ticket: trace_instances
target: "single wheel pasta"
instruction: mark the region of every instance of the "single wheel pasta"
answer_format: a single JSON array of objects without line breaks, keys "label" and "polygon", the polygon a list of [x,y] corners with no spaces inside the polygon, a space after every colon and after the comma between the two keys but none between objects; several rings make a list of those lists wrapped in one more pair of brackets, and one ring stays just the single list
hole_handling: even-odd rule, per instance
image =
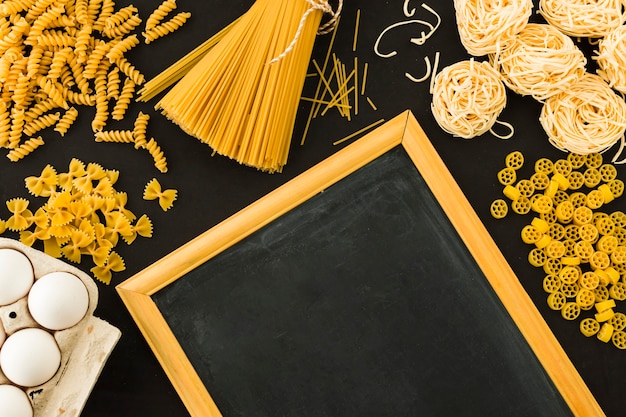
[{"label": "single wheel pasta", "polygon": [[529,95],[537,100],[542,101],[558,93],[565,91],[584,74],[587,61],[583,53],[568,36],[564,35],[552,26],[545,24],[530,23],[517,35],[509,47],[499,53],[490,55],[490,60],[501,73],[504,83],[514,92],[521,95]]},{"label": "single wheel pasta", "polygon": [[505,87],[498,72],[487,62],[478,62],[471,59],[450,65],[437,74],[434,81],[431,108],[433,114],[437,122],[443,130],[455,136],[467,139],[479,136],[492,129],[498,117],[506,105],[506,92]]},{"label": "single wheel pasta", "polygon": [[513,42],[514,38],[527,24],[532,12],[533,4],[531,0],[511,0],[507,1],[489,0],[455,0],[454,2],[458,31],[463,45],[469,53],[475,56],[482,56],[491,53],[497,53]]},{"label": "single wheel pasta", "polygon": [[582,154],[597,153],[605,151],[624,138],[624,133],[626,129],[626,103],[597,75],[587,73],[572,85],[567,90],[552,96],[545,101],[539,120],[547,134],[550,143],[560,150]]}]

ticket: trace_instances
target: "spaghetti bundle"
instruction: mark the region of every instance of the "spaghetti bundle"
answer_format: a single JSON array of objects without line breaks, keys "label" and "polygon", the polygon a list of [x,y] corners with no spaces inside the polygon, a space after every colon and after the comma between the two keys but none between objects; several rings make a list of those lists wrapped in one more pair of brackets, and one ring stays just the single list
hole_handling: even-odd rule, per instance
[{"label": "spaghetti bundle", "polygon": [[626,129],[626,104],[598,75],[587,73],[566,91],[551,97],[545,101],[540,117],[540,122],[547,134],[550,142],[558,149],[582,155],[605,151],[624,138],[624,133]]},{"label": "spaghetti bundle", "polygon": [[623,4],[623,0],[541,0],[539,4],[539,12],[545,19],[550,24],[554,26],[564,33],[574,37],[590,37],[595,38],[604,36],[621,25],[624,21],[625,17],[622,11]]},{"label": "spaghetti bundle", "polygon": [[297,109],[313,46],[323,13],[332,11],[326,0],[257,0],[204,56],[155,106],[171,120],[192,136],[207,144],[217,153],[266,172],[280,172],[286,163]]},{"label": "spaghetti bundle", "polygon": [[459,35],[463,45],[469,53],[475,56],[482,56],[491,53],[496,53],[510,44],[514,38],[527,24],[532,12],[533,5],[532,0],[454,0],[455,11]]},{"label": "spaghetti bundle", "polygon": [[491,55],[490,59],[494,65],[502,73],[504,83],[513,91],[521,95],[530,95],[537,100],[542,101],[555,94],[565,91],[583,75],[585,71],[586,59],[583,53],[574,43],[572,39],[562,33],[551,25],[529,23],[517,36],[512,44],[498,55]]},{"label": "spaghetti bundle", "polygon": [[506,105],[506,90],[499,73],[487,62],[476,62],[472,59],[453,64],[445,68],[435,76],[433,87],[433,99],[431,105],[432,112],[438,124],[444,131],[462,138],[469,139],[483,134],[491,129],[496,122],[499,115]]},{"label": "spaghetti bundle", "polygon": [[626,26],[622,25],[608,34],[607,36],[600,41],[599,45],[598,54],[596,58],[599,68],[597,72],[604,80],[608,82],[609,86],[626,95]]}]

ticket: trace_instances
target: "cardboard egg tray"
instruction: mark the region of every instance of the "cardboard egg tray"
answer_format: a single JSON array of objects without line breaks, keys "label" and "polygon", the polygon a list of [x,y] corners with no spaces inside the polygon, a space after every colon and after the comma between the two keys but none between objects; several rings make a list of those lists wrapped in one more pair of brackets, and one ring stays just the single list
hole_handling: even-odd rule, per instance
[{"label": "cardboard egg tray", "polygon": [[[89,305],[87,313],[79,323],[69,329],[52,332],[61,352],[61,366],[52,379],[37,387],[27,387],[26,392],[33,406],[35,417],[75,417],[80,414],[95,383],[106,361],[121,335],[118,329],[93,315],[98,299],[98,289],[92,278],[78,269],[35,249],[26,246],[12,239],[0,238],[0,248],[8,248],[18,250],[28,257],[34,269],[35,281],[40,277],[51,272],[68,272],[80,278],[87,288],[89,296]],[[17,331],[26,328],[41,328],[30,315],[27,304],[27,296],[12,304],[0,307],[0,321],[6,332],[7,337]],[[11,383],[0,370],[0,384],[11,384]]]}]

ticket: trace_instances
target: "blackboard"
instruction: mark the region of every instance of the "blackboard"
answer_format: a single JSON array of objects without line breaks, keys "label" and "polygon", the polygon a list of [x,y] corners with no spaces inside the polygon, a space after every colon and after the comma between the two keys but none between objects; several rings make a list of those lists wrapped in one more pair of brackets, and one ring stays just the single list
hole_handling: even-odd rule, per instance
[{"label": "blackboard", "polygon": [[258,201],[118,286],[118,291],[193,416],[540,416],[603,415],[596,403],[410,112],[406,112]]}]

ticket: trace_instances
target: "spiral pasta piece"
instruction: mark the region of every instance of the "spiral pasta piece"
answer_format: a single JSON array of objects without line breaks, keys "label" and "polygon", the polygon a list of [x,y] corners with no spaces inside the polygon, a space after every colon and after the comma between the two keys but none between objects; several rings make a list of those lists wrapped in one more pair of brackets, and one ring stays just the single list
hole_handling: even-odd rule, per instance
[{"label": "spiral pasta piece", "polygon": [[515,37],[527,24],[532,12],[533,5],[532,0],[510,0],[506,1],[490,0],[454,0],[455,14],[461,42],[467,51],[474,56],[481,56],[493,53],[497,53],[512,43]]},{"label": "spiral pasta piece", "polygon": [[95,101],[96,113],[91,125],[94,132],[102,130],[106,125],[107,120],[109,116],[109,101],[107,97],[107,66],[99,68],[96,74],[94,83],[95,87],[96,98]]},{"label": "spiral pasta piece", "polygon": [[587,61],[583,53],[574,43],[571,38],[563,34],[553,27],[545,24],[529,23],[517,36],[508,48],[497,55],[490,55],[490,60],[501,73],[504,83],[514,92],[521,95],[529,95],[537,100],[542,101],[553,95],[566,90],[584,74]]},{"label": "spiral pasta piece", "polygon": [[121,80],[120,77],[120,72],[118,67],[114,67],[107,75],[107,99],[117,99],[119,96]]},{"label": "spiral pasta piece", "polygon": [[74,123],[78,116],[78,110],[72,106],[71,108],[67,110],[57,123],[54,129],[56,131],[63,137],[67,132],[73,123]]},{"label": "spiral pasta piece", "polygon": [[39,86],[58,106],[63,108],[67,110],[69,107],[63,96],[62,92],[63,88],[57,87],[54,82],[49,79],[45,77],[39,77],[37,81]]},{"label": "spiral pasta piece", "polygon": [[492,128],[506,104],[506,90],[499,73],[487,62],[477,62],[472,59],[453,64],[445,68],[436,75],[433,86],[433,97],[431,105],[432,112],[439,126],[447,132],[462,138],[469,139],[483,134]]},{"label": "spiral pasta piece", "polygon": [[157,39],[162,37],[179,29],[190,17],[192,13],[186,12],[180,12],[171,19],[143,32],[144,39],[146,44],[149,44]]},{"label": "spiral pasta piece", "polygon": [[127,77],[133,80],[136,85],[141,85],[145,80],[144,75],[131,64],[127,59],[122,57],[114,62]]},{"label": "spiral pasta piece", "polygon": [[113,63],[117,60],[122,58],[123,54],[127,52],[140,43],[140,42],[136,34],[133,34],[123,39],[112,47],[107,54],[107,58]]},{"label": "spiral pasta piece", "polygon": [[44,30],[36,39],[37,44],[41,46],[48,47],[66,48],[72,46],[76,45],[76,38],[66,33],[56,30]]},{"label": "spiral pasta piece", "polygon": [[105,142],[128,143],[134,143],[133,131],[127,130],[110,130],[106,131],[99,131],[95,133],[95,142]]},{"label": "spiral pasta piece", "polygon": [[152,157],[154,161],[155,166],[160,172],[165,173],[168,171],[166,158],[163,152],[160,147],[154,139],[155,138],[151,138],[144,147],[149,153]]},{"label": "spiral pasta piece", "polygon": [[154,27],[158,24],[172,11],[177,8],[175,0],[164,0],[149,16],[146,21],[145,28],[149,30]]},{"label": "spiral pasta piece", "polygon": [[147,143],[146,139],[146,135],[148,122],[150,118],[149,114],[146,114],[141,111],[135,120],[133,129],[132,133],[134,138],[135,144],[135,148],[145,147]]},{"label": "spiral pasta piece", "polygon": [[581,154],[599,153],[605,151],[624,138],[624,133],[626,129],[626,103],[597,75],[587,73],[567,90],[551,97],[545,101],[539,120],[542,126],[548,135],[550,143],[560,150]]},{"label": "spiral pasta piece", "polygon": [[550,24],[569,36],[578,37],[590,37],[595,38],[604,36],[621,25],[624,21],[624,17],[622,13],[623,2],[620,0],[596,0],[592,1],[584,0],[541,0],[539,3],[539,12],[545,19]]},{"label": "spiral pasta piece", "polygon": [[40,136],[29,139],[16,148],[11,150],[7,155],[7,157],[10,161],[15,162],[19,161],[32,152],[36,149],[44,144],[43,138]]},{"label": "spiral pasta piece", "polygon": [[136,85],[132,79],[126,78],[119,96],[112,111],[112,118],[115,120],[121,120],[123,119],[131,100],[134,95]]},{"label": "spiral pasta piece", "polygon": [[31,136],[37,132],[53,125],[58,121],[60,117],[60,113],[58,112],[56,113],[43,115],[33,120],[26,124],[23,129],[23,133],[29,136]]},{"label": "spiral pasta piece", "polygon": [[127,35],[135,29],[141,22],[141,18],[137,15],[133,14],[125,20],[118,24],[111,26],[105,25],[103,32],[104,36],[108,37],[112,39],[120,37]]},{"label": "spiral pasta piece", "polygon": [[26,10],[34,4],[34,0],[9,0],[0,5],[0,16],[6,16],[14,14],[19,13]]}]

